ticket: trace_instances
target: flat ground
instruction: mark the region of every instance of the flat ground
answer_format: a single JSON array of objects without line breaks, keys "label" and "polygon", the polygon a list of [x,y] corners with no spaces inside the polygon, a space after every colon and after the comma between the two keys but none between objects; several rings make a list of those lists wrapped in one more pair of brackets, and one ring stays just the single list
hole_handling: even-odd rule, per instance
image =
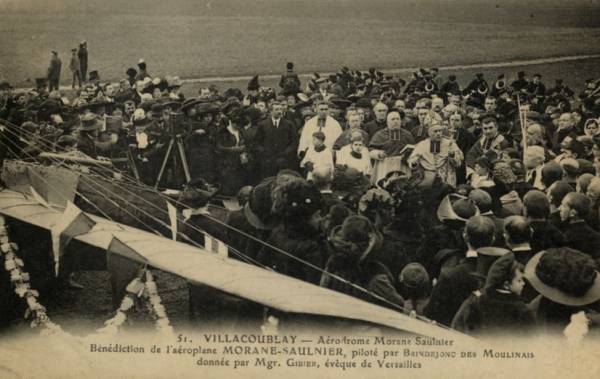
[{"label": "flat ground", "polygon": [[448,65],[595,53],[600,53],[599,7],[582,0],[566,4],[553,0],[542,0],[526,4],[511,0],[486,1],[464,0],[445,1],[337,0],[316,1],[266,0],[249,1],[223,0],[218,2],[182,0],[163,3],[132,0],[127,2],[108,0],[91,4],[74,0],[2,0],[0,4],[0,73],[12,82],[18,84],[44,75],[51,49],[57,49],[63,61],[63,84],[69,80],[69,49],[83,39],[89,42],[89,69],[98,69],[103,79],[113,80],[123,77],[127,67],[134,66],[140,57],[146,59],[151,75],[177,75],[187,78],[279,73],[288,61],[294,61],[299,72],[333,71],[343,65],[358,69]]}]

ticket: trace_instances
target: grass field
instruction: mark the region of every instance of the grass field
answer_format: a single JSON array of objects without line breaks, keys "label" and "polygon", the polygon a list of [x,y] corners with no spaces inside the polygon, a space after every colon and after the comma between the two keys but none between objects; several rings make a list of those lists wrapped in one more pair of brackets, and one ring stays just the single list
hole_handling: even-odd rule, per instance
[{"label": "grass field", "polygon": [[58,49],[63,61],[63,84],[69,80],[69,49],[85,38],[89,45],[89,68],[99,70],[103,79],[113,80],[124,76],[124,71],[142,57],[147,61],[151,75],[177,75],[186,78],[279,73],[288,61],[294,61],[299,72],[332,71],[343,65],[359,69],[375,66],[382,68],[446,65],[593,53],[600,53],[597,8],[574,3],[559,8],[552,0],[523,4],[510,0],[497,1],[495,6],[485,2],[471,0],[434,2],[430,1],[353,0],[296,2],[268,0],[256,1],[225,0],[216,2],[181,0],[168,3],[134,0],[124,3],[114,0],[92,3],[70,0],[22,1],[0,0],[0,74],[17,84],[44,75],[52,48]]}]

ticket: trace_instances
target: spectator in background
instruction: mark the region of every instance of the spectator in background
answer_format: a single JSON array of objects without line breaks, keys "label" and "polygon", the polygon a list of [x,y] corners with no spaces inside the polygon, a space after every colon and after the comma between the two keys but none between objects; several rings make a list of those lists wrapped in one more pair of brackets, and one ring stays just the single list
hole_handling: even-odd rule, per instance
[{"label": "spectator in background", "polygon": [[78,88],[81,88],[82,84],[82,81],[80,69],[80,61],[78,57],[77,51],[76,47],[71,50],[72,54],[71,59],[69,67],[72,73],[72,89],[76,88],[75,87],[76,79],[78,84]]},{"label": "spectator in background", "polygon": [[87,43],[84,39],[80,44],[77,52],[78,60],[79,58],[80,70],[81,79],[83,82],[87,81],[88,60],[88,56]]},{"label": "spectator in background", "polygon": [[300,86],[301,84],[297,74],[294,71],[294,66],[293,62],[288,62],[286,65],[286,71],[281,76],[280,80],[279,85],[284,95],[288,95],[295,94],[300,92]]},{"label": "spectator in background", "polygon": [[48,86],[49,92],[59,89],[59,85],[61,70],[62,63],[59,57],[57,51],[53,50],[49,66],[47,72],[47,76]]}]

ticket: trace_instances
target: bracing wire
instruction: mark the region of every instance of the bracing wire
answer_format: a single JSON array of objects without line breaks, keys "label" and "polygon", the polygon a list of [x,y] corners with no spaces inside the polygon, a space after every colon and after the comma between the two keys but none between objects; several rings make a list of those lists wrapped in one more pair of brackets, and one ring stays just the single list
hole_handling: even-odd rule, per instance
[{"label": "bracing wire", "polygon": [[[286,251],[243,231],[225,223],[218,219],[208,215],[203,216],[218,224],[243,236],[290,258],[296,261],[346,284],[358,290],[399,310],[404,311],[403,307],[389,300],[339,276],[329,272]],[[161,193],[157,190],[148,186],[141,185],[134,179],[123,173],[122,177],[134,182],[144,189],[151,190],[164,198],[165,195]],[[153,203],[136,194],[132,193],[162,212],[167,211],[158,207]],[[99,164],[95,164],[101,169],[113,173],[113,171]],[[421,316],[416,317],[422,321],[431,322],[431,320]],[[446,326],[441,324],[436,324],[442,328],[451,329]],[[150,215],[157,221],[166,226],[161,220],[157,219]],[[203,230],[195,229],[198,231],[207,234]],[[182,205],[179,201],[175,200],[175,203]],[[238,254],[243,255],[241,252],[237,252]],[[263,265],[259,263],[262,267],[267,268]],[[161,236],[163,235],[157,232],[156,233]],[[11,133],[15,134],[14,132],[10,131]],[[245,256],[247,258],[252,258]]]}]

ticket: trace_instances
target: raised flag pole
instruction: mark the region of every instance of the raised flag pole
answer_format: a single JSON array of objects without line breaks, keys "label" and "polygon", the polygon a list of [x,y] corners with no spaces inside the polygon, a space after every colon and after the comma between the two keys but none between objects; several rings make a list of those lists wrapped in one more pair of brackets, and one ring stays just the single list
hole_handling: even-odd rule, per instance
[{"label": "raised flag pole", "polygon": [[527,142],[526,123],[527,123],[526,119],[526,115],[523,108],[522,108],[520,100],[520,94],[517,94],[517,102],[519,115],[519,119],[522,136],[523,156],[523,161],[525,158],[525,152],[527,148]]}]

